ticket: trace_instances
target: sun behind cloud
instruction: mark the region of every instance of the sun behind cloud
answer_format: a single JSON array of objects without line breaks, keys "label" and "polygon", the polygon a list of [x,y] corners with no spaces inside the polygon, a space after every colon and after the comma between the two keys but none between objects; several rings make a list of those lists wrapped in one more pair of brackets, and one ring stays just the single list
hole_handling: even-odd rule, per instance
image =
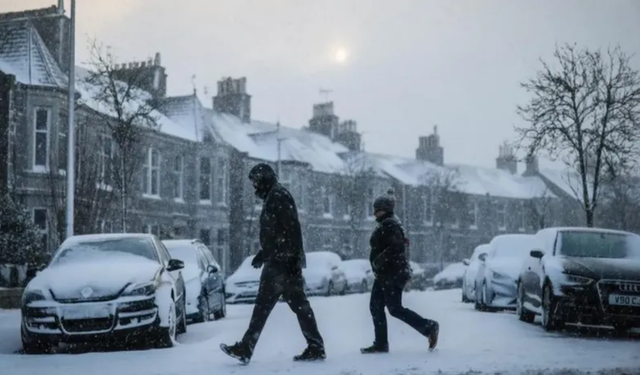
[{"label": "sun behind cloud", "polygon": [[344,64],[347,60],[349,56],[348,55],[348,51],[343,47],[339,47],[336,51],[334,57],[335,61],[339,64]]}]

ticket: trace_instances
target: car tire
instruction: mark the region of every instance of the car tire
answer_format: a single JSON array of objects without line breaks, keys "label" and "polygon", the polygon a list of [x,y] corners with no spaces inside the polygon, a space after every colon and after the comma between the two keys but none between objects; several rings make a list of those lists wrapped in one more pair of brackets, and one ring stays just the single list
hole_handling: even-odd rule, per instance
[{"label": "car tire", "polygon": [[556,298],[553,294],[552,286],[550,282],[546,282],[543,287],[542,300],[542,326],[546,331],[550,332],[562,329],[563,325],[564,325],[562,321],[558,319],[555,315],[555,311],[557,307],[558,302]]},{"label": "car tire", "polygon": [[368,285],[366,280],[362,280],[360,288],[360,293],[366,293],[368,290]]},{"label": "car tire", "polygon": [[488,288],[486,281],[483,281],[483,283],[481,293],[481,298],[482,302],[481,303],[482,307],[482,311],[489,312],[493,311],[493,308],[489,305],[488,301],[488,297],[489,293]]},{"label": "car tire", "polygon": [[224,298],[222,301],[221,307],[218,311],[214,312],[214,320],[218,320],[222,319],[226,317],[226,301]]},{"label": "car tire", "polygon": [[469,303],[470,301],[467,297],[464,285],[463,286],[461,289],[462,293],[461,302],[464,303]]},{"label": "car tire", "polygon": [[195,323],[201,323],[205,322],[210,321],[211,312],[210,309],[207,298],[200,296],[198,299],[198,313],[194,320]]},{"label": "car tire", "polygon": [[478,311],[484,311],[484,307],[482,302],[482,297],[481,293],[479,296],[479,290],[476,284],[474,287],[474,289],[476,294],[474,302],[474,309]]},{"label": "car tire", "polygon": [[52,346],[49,344],[43,343],[39,341],[29,341],[27,338],[23,326],[21,329],[22,353],[30,355],[46,354],[50,354],[52,350]]},{"label": "car tire", "polygon": [[178,335],[183,334],[187,332],[187,328],[186,307],[186,295],[183,299],[182,306],[180,314],[180,319],[176,321],[177,323],[176,335]]},{"label": "car tire", "polygon": [[516,315],[518,316],[519,320],[528,323],[533,323],[535,319],[535,314],[527,310],[524,306],[524,289],[521,283],[519,281],[518,286],[518,293],[516,303]]},{"label": "car tire", "polygon": [[177,334],[177,330],[178,326],[177,317],[176,306],[174,301],[171,301],[169,308],[169,326],[165,327],[159,327],[158,332],[158,336],[154,346],[157,348],[168,348],[173,347]]}]

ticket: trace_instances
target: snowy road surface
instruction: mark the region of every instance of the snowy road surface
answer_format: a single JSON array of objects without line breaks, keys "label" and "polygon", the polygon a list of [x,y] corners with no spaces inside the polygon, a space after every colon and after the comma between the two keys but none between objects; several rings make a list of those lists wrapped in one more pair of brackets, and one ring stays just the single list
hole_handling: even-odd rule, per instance
[{"label": "snowy road surface", "polygon": [[93,374],[126,375],[186,374],[193,375],[270,375],[277,374],[332,375],[407,375],[440,374],[519,373],[534,370],[570,368],[588,370],[623,368],[640,369],[640,339],[604,339],[588,336],[546,333],[539,326],[522,323],[511,313],[482,313],[474,311],[472,305],[459,303],[460,290],[434,292],[413,292],[405,295],[405,305],[441,322],[441,334],[438,350],[428,353],[426,340],[397,320],[389,318],[391,353],[371,356],[359,355],[359,348],[372,342],[372,325],[368,309],[368,294],[326,298],[313,298],[311,302],[317,316],[321,332],[325,339],[328,358],[324,363],[293,363],[291,358],[306,346],[294,316],[285,304],[278,304],[269,320],[249,366],[242,366],[219,351],[219,342],[232,343],[239,339],[246,328],[252,305],[228,306],[228,318],[218,322],[191,325],[187,334],[179,338],[180,345],[170,349],[139,351],[31,356],[15,354],[20,348],[19,331],[19,311],[0,311],[0,374],[77,375]]}]

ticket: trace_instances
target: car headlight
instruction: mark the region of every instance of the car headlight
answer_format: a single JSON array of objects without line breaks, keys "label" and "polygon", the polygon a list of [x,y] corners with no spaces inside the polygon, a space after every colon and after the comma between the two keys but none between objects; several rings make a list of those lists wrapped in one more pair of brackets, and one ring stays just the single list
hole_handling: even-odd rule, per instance
[{"label": "car headlight", "polygon": [[578,276],[567,274],[565,274],[565,276],[570,283],[575,284],[583,285],[587,285],[593,282],[593,279],[588,278],[586,277]]},{"label": "car headlight", "polygon": [[33,302],[45,300],[47,299],[44,293],[44,291],[36,289],[30,289],[26,290],[25,290],[22,296],[22,302],[23,306],[25,306]]},{"label": "car headlight", "polygon": [[149,296],[154,294],[156,290],[156,284],[152,282],[146,283],[133,284],[126,288],[122,295],[123,296]]}]

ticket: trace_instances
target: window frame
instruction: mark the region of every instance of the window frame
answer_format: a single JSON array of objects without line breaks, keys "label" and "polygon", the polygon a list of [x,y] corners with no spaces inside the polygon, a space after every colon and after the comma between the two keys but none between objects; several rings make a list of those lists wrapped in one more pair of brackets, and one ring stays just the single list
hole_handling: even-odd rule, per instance
[{"label": "window frame", "polygon": [[[50,166],[51,138],[51,128],[52,112],[51,108],[43,107],[33,107],[33,131],[32,140],[33,144],[32,163],[32,171],[42,173],[48,171]],[[37,144],[38,135],[43,133],[45,134],[45,146],[44,165],[40,164],[36,164],[37,160],[38,149]],[[46,118],[46,130],[38,129],[38,111],[45,111],[47,115]]]}]

